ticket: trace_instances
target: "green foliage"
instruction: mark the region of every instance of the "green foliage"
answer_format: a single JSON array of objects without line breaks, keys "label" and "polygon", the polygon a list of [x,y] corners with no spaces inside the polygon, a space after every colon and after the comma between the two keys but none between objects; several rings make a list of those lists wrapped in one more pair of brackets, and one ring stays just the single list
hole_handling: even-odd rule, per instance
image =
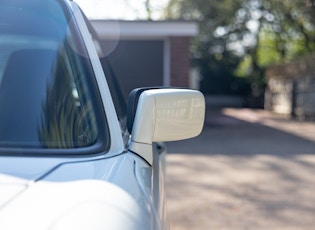
[{"label": "green foliage", "polygon": [[168,6],[165,11],[165,17],[169,19],[174,19],[195,20],[199,22],[200,28],[200,33],[196,38],[192,47],[194,65],[198,67],[203,77],[202,85],[202,90],[207,93],[235,93],[234,81],[241,81],[239,77],[247,78],[250,83],[253,96],[258,92],[263,95],[263,90],[257,90],[257,84],[262,89],[264,88],[264,70],[270,65],[295,59],[315,51],[315,0],[309,0],[302,1],[282,0],[223,0],[219,1],[199,0],[170,0]]},{"label": "green foliage", "polygon": [[250,74],[251,68],[251,59],[249,55],[246,55],[239,64],[237,68],[236,67],[235,75],[242,78],[246,77]]},{"label": "green foliage", "polygon": [[264,67],[281,62],[282,61],[280,53],[277,50],[277,43],[274,37],[274,34],[266,33],[264,33],[259,40],[259,43],[257,49],[257,55],[259,66]]}]

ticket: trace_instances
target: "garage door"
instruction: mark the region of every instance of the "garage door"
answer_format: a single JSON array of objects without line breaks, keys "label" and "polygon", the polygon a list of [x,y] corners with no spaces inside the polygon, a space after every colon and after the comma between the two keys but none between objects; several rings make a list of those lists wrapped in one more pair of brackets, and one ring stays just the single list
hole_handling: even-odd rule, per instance
[{"label": "garage door", "polygon": [[137,40],[135,41],[120,41],[117,46],[113,52],[109,54],[108,61],[116,78],[119,82],[122,88],[123,92],[125,98],[127,98],[131,90],[138,87],[157,86],[163,86],[163,41],[161,40],[143,41]]}]

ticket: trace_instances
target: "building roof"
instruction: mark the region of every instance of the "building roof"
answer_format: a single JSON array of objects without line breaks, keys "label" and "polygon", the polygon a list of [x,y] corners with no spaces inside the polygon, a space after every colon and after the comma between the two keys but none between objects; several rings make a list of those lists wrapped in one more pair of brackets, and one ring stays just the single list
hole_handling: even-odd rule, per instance
[{"label": "building roof", "polygon": [[132,39],[146,38],[147,39],[171,37],[172,36],[183,36],[192,37],[197,35],[199,31],[197,22],[187,21],[125,21],[103,20],[91,20],[92,25],[97,31],[100,38],[105,39],[119,38]]}]

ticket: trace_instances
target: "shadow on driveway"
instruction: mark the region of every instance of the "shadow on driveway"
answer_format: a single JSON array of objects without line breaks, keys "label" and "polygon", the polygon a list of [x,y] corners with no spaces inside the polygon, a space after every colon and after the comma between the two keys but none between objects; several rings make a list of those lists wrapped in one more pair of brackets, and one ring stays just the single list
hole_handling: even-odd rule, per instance
[{"label": "shadow on driveway", "polygon": [[[243,109],[227,109],[222,111],[208,111],[203,132],[196,138],[183,141],[173,142],[167,144],[169,153],[189,153],[211,155],[215,154],[234,155],[244,155],[267,154],[277,155],[304,154],[315,154],[315,123],[292,121],[286,119],[280,116],[273,115],[266,111]],[[310,131],[309,140],[294,133],[294,129],[303,134]],[[287,126],[295,126],[291,132],[286,131]]]},{"label": "shadow on driveway", "polygon": [[167,186],[168,208],[172,230],[181,229],[313,229],[315,224],[315,153],[315,123],[291,121],[262,110],[236,109],[227,109],[220,111],[208,111],[204,129],[200,136],[190,140],[170,143],[166,144],[170,153],[167,157]]}]

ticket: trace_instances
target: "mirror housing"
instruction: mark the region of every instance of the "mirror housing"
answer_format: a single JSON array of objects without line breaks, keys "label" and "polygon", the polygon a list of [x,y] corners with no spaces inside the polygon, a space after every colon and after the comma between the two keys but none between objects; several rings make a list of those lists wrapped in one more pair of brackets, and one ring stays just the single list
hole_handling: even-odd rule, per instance
[{"label": "mirror housing", "polygon": [[203,94],[197,90],[170,88],[154,89],[141,88],[132,92],[129,99],[128,110],[128,128],[131,135],[131,140],[129,149],[142,157],[152,164],[152,142],[162,142],[182,140],[194,137],[200,134],[203,127],[205,115],[205,100]]}]

